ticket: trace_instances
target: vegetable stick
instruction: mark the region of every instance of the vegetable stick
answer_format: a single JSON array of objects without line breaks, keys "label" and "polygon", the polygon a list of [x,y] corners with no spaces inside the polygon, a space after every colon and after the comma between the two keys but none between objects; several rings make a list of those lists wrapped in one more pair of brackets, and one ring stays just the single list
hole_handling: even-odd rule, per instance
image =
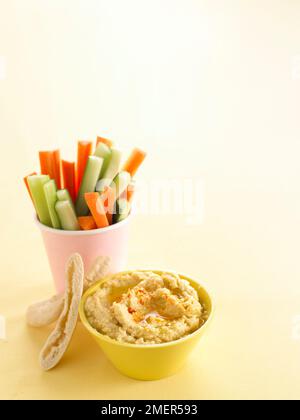
[{"label": "vegetable stick", "polygon": [[98,147],[99,144],[102,143],[106,145],[111,148],[113,146],[113,142],[110,140],[109,139],[98,136],[97,139],[96,147]]},{"label": "vegetable stick", "polygon": [[76,215],[69,201],[57,201],[56,206],[55,204],[55,209],[58,215],[61,225],[64,230],[68,230],[73,231],[80,230],[80,226],[77,219]]},{"label": "vegetable stick", "polygon": [[45,195],[52,224],[53,228],[57,229],[61,229],[61,224],[55,209],[56,202],[58,201],[57,194],[57,188],[55,180],[51,180],[45,184],[43,185]]},{"label": "vegetable stick", "polygon": [[132,180],[129,185],[127,189],[127,200],[131,205],[133,198],[133,197],[136,191],[136,185],[135,181]]},{"label": "vegetable stick", "polygon": [[124,199],[124,198],[130,203],[132,203],[133,197],[135,193],[136,189],[136,184],[134,180],[131,180],[131,181],[128,186],[126,190],[121,194],[120,198]]},{"label": "vegetable stick", "polygon": [[111,157],[110,162],[105,172],[102,177],[102,179],[98,181],[96,188],[96,191],[100,192],[100,193],[104,191],[105,187],[109,186],[118,173],[119,171],[122,156],[122,152],[118,149],[113,147],[111,150]]},{"label": "vegetable stick", "polygon": [[43,175],[49,175],[50,179],[54,179],[55,180],[58,187],[59,189],[61,186],[61,164],[60,153],[59,149],[54,151],[40,151],[39,154],[41,173]]},{"label": "vegetable stick", "polygon": [[85,193],[94,192],[97,184],[103,163],[103,159],[95,156],[89,156],[84,175],[78,195],[75,208],[76,210],[77,216],[87,216],[89,212],[87,204],[85,200]]},{"label": "vegetable stick", "polygon": [[115,189],[111,187],[106,187],[104,191],[101,195],[101,198],[104,205],[104,207],[106,214],[107,219],[110,225],[113,223],[113,216],[115,212],[115,206],[116,198]]},{"label": "vegetable stick", "polygon": [[116,203],[116,213],[114,216],[114,223],[118,223],[124,220],[129,216],[131,208],[130,203],[125,199],[118,199]]},{"label": "vegetable stick", "polygon": [[40,163],[41,173],[43,175],[49,175],[50,179],[55,179],[54,166],[53,156],[53,152],[51,151],[40,151],[39,154]]},{"label": "vegetable stick", "polygon": [[121,171],[114,179],[111,185],[115,190],[116,199],[118,199],[126,190],[131,180],[131,177],[129,173],[124,171]]},{"label": "vegetable stick", "polygon": [[80,226],[82,230],[92,230],[97,229],[97,226],[93,217],[91,216],[81,216],[83,217],[78,217],[78,221]]},{"label": "vegetable stick", "polygon": [[61,184],[62,178],[62,166],[60,154],[60,150],[58,149],[52,152],[53,154],[54,178],[55,179],[57,188],[60,189],[62,188],[62,182]]},{"label": "vegetable stick", "polygon": [[60,201],[68,201],[72,207],[75,213],[75,206],[73,201],[70,195],[68,190],[66,189],[62,189],[64,190],[58,190],[57,193],[57,199]]},{"label": "vegetable stick", "polygon": [[95,221],[98,228],[101,228],[109,226],[109,224],[106,215],[103,202],[98,192],[92,192],[90,193],[86,193],[85,195],[85,199],[88,206]]},{"label": "vegetable stick", "polygon": [[80,188],[84,174],[87,163],[89,157],[92,153],[92,149],[93,145],[92,142],[83,141],[79,141],[78,143],[77,162],[77,171],[76,188],[76,192],[78,192]]},{"label": "vegetable stick", "polygon": [[108,167],[110,162],[112,153],[110,148],[106,145],[103,143],[99,143],[94,154],[96,156],[104,159],[104,160],[99,178],[100,179],[102,178]]},{"label": "vegetable stick", "polygon": [[124,165],[123,167],[123,171],[126,171],[130,173],[132,177],[133,177],[144,160],[146,156],[145,152],[139,149],[135,148]]},{"label": "vegetable stick", "polygon": [[52,227],[51,219],[48,207],[44,190],[44,186],[51,178],[47,175],[34,175],[27,178],[29,187],[37,213],[39,219],[41,223],[47,226]]},{"label": "vegetable stick", "polygon": [[75,176],[75,164],[74,162],[70,162],[63,160],[62,162],[62,166],[63,178],[64,188],[68,190],[73,201],[75,204],[76,198],[76,188],[75,181],[76,183]]},{"label": "vegetable stick", "polygon": [[28,183],[28,177],[31,176],[37,175],[37,173],[35,172],[32,173],[23,178],[25,184],[29,194],[32,201],[33,203],[33,199]]}]

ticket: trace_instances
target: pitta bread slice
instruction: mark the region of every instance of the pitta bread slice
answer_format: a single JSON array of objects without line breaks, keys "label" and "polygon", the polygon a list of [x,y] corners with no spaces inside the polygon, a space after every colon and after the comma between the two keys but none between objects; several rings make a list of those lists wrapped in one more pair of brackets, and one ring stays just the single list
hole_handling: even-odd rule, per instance
[{"label": "pitta bread slice", "polygon": [[26,315],[27,323],[29,326],[37,328],[49,325],[56,321],[59,317],[63,309],[64,305],[64,294],[60,294],[54,296],[50,299],[33,304],[28,307]]},{"label": "pitta bread slice", "polygon": [[49,370],[55,367],[60,362],[68,347],[74,332],[77,322],[79,307],[83,291],[84,269],[82,258],[79,254],[73,254],[69,260],[66,267],[66,289],[64,297],[64,305],[63,310],[53,331],[48,338],[40,354],[40,364],[43,370]]},{"label": "pitta bread slice", "polygon": [[[42,327],[47,326],[55,322],[59,317],[63,309],[64,305],[64,294],[60,294],[52,297],[52,298],[39,302],[33,304],[29,306],[26,315],[27,323],[29,326],[38,328]],[[88,273],[85,277],[84,282],[84,292],[95,282],[103,278],[109,274],[111,262],[111,258],[109,257],[101,256],[97,257]]]}]

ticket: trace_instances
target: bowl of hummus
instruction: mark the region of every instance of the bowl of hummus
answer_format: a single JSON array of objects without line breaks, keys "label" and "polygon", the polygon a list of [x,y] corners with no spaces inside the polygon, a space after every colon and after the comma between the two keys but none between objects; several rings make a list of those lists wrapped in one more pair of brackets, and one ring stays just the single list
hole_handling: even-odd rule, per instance
[{"label": "bowl of hummus", "polygon": [[194,280],[186,276],[167,271],[149,270],[136,270],[118,273],[101,280],[90,288],[83,297],[80,310],[80,317],[84,325],[113,364],[121,373],[139,380],[155,380],[174,374],[183,366],[187,358],[205,331],[210,321],[213,309],[210,296],[204,287]]}]

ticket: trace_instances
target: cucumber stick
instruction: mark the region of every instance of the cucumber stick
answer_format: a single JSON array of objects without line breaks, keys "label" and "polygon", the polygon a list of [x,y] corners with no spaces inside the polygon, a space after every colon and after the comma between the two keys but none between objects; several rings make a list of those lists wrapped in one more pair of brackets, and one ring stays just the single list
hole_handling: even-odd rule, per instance
[{"label": "cucumber stick", "polygon": [[59,201],[68,201],[71,205],[73,208],[75,213],[75,207],[72,199],[70,195],[68,190],[66,189],[62,189],[64,190],[58,190],[57,193],[57,197]]},{"label": "cucumber stick", "polygon": [[87,216],[89,213],[89,209],[87,205],[84,197],[85,193],[94,192],[98,181],[103,163],[103,159],[96,156],[89,156],[85,171],[81,185],[76,203],[76,212],[78,216]]},{"label": "cucumber stick", "polygon": [[114,223],[118,223],[126,219],[130,213],[131,209],[131,206],[129,202],[125,199],[118,199],[116,203],[116,214],[115,214],[113,219]]},{"label": "cucumber stick", "polygon": [[64,230],[73,231],[80,230],[80,228],[76,215],[72,206],[69,201],[57,201],[55,208],[56,211],[60,220],[61,225]]},{"label": "cucumber stick", "polygon": [[27,178],[29,187],[33,200],[37,213],[39,219],[41,223],[49,227],[52,227],[52,223],[44,190],[44,185],[51,180],[48,175],[34,175]]},{"label": "cucumber stick", "polygon": [[106,171],[110,162],[112,152],[111,151],[110,147],[103,143],[99,143],[94,154],[94,155],[98,157],[103,158],[103,163],[99,178],[100,180],[103,176],[103,175]]},{"label": "cucumber stick", "polygon": [[45,184],[44,185],[44,191],[48,207],[53,228],[57,229],[61,229],[61,226],[60,221],[56,212],[55,207],[57,200],[57,188],[55,180],[51,180]]},{"label": "cucumber stick", "polygon": [[111,156],[109,164],[105,172],[102,177],[97,184],[96,189],[96,191],[100,192],[100,193],[104,191],[105,187],[108,187],[111,183],[118,173],[120,168],[122,153],[119,149],[112,147],[111,150]]},{"label": "cucumber stick", "polygon": [[128,172],[124,171],[121,171],[114,179],[112,185],[110,185],[114,188],[116,195],[116,199],[120,197],[125,190],[126,190],[129,185],[131,181],[131,176]]}]

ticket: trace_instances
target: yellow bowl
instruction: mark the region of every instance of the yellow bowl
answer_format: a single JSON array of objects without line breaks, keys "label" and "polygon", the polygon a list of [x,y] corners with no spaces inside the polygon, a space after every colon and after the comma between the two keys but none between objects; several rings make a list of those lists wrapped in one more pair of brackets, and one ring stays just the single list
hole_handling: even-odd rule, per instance
[{"label": "yellow bowl", "polygon": [[[80,307],[80,317],[83,324],[93,337],[112,364],[123,374],[129,377],[140,380],[157,380],[174,374],[183,367],[189,355],[205,332],[211,320],[213,312],[213,305],[209,294],[198,282],[184,275],[179,276],[188,281],[197,291],[201,302],[205,305],[208,313],[208,318],[204,325],[193,333],[188,335],[181,339],[164,344],[140,345],[121,343],[107,336],[100,333],[91,326],[86,317],[84,308],[87,298],[94,293],[101,284],[109,280],[112,276],[107,277],[98,282],[86,291],[82,299]],[[167,271],[150,270],[155,273],[161,274]],[[120,274],[132,273],[132,270],[121,273]],[[138,270],[141,271],[150,271],[148,270]]]}]

